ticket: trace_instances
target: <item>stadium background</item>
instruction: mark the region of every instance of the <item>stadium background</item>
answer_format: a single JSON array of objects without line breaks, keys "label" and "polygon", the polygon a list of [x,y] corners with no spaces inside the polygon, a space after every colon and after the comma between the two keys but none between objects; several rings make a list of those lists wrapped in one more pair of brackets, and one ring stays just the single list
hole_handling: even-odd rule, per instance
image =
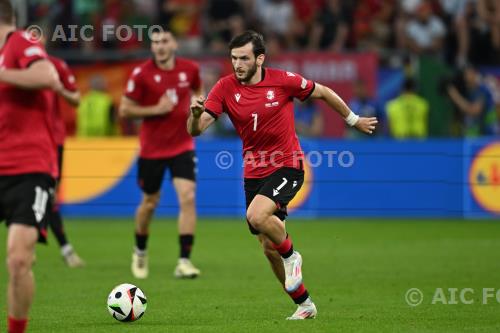
[{"label": "stadium background", "polygon": [[[267,65],[293,71],[331,87],[348,102],[356,98],[355,86],[360,80],[364,83],[381,123],[375,138],[353,137],[340,118],[321,103],[314,106],[321,115],[323,125],[320,133],[302,136],[304,149],[312,154],[310,177],[294,207],[299,217],[344,216],[492,217],[500,213],[499,120],[486,138],[464,134],[465,120],[443,89],[443,83],[454,80],[467,63],[478,67],[495,103],[492,113],[499,113],[500,80],[498,22],[487,20],[476,1],[365,0],[353,1],[324,0],[304,1],[259,0],[251,1],[224,0],[62,1],[19,1],[25,9],[24,23],[40,25],[52,39],[47,48],[71,63],[83,95],[89,90],[89,84],[95,75],[105,78],[108,92],[118,107],[128,77],[135,65],[149,56],[147,40],[141,41],[136,31],[124,41],[112,34],[104,37],[105,26],[166,24],[179,37],[179,53],[200,62],[205,86],[208,91],[219,76],[232,72],[225,45],[231,36],[247,28],[257,28],[266,35],[269,50]],[[135,183],[137,143],[133,137],[138,125],[118,121],[114,138],[97,138],[74,137],[78,124],[75,110],[68,109],[64,111],[69,135],[61,192],[64,213],[69,216],[130,216],[140,195]],[[241,216],[244,210],[241,176],[240,146],[230,130],[223,128],[197,140],[199,167],[198,205],[201,216]],[[430,104],[426,134],[419,137],[396,138],[392,136],[386,110],[387,102],[398,96],[407,77],[417,81],[418,93]],[[441,41],[438,48],[414,48],[411,29],[421,16],[441,22],[445,32],[437,38],[429,26],[418,32]],[[326,151],[352,153],[353,165],[346,167],[324,163],[327,157],[314,154]],[[159,216],[174,216],[176,211],[175,195],[166,181]],[[216,166],[216,156],[225,146],[236,162],[228,170]],[[91,42],[74,37],[71,26],[77,29],[87,23],[94,28]],[[490,2],[489,15],[494,16],[500,12],[498,4]],[[468,48],[462,51],[463,35],[471,36]],[[377,193],[388,194],[380,198]],[[212,196],[216,187],[218,195]]]}]

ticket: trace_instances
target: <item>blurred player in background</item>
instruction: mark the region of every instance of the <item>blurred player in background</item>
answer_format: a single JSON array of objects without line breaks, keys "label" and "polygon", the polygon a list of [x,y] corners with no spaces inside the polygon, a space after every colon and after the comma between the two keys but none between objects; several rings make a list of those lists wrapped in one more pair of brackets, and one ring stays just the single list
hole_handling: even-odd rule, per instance
[{"label": "blurred player in background", "polygon": [[302,281],[302,257],[294,248],[285,228],[285,219],[287,215],[287,206],[301,188],[304,180],[303,162],[304,156],[295,131],[293,112],[293,97],[304,101],[310,97],[323,100],[343,117],[348,124],[367,134],[372,134],[377,122],[376,118],[363,118],[354,114],[337,94],[328,88],[290,72],[263,67],[265,56],[265,44],[262,36],[251,30],[233,38],[229,45],[234,73],[221,79],[210,92],[206,101],[202,96],[193,101],[187,127],[192,135],[201,135],[224,111],[228,114],[243,142],[245,169],[245,190],[247,206],[247,220],[251,233],[257,236],[277,278],[298,307],[294,314],[287,319],[296,320],[315,318],[317,310]]},{"label": "blurred player in background", "polygon": [[196,159],[194,149],[194,142],[191,136],[187,133],[185,125],[189,115],[189,105],[192,94],[203,95],[198,65],[192,62],[175,56],[177,44],[171,31],[153,31],[151,38],[152,59],[135,68],[129,79],[120,108],[121,117],[143,118],[140,131],[140,150],[138,182],[143,192],[143,198],[136,212],[135,225],[135,248],[132,259],[132,273],[137,278],[146,278],[148,274],[147,242],[149,233],[149,225],[160,200],[160,191],[166,169],[169,169],[180,207],[178,223],[180,250],[179,260],[174,272],[176,278],[194,278],[201,273],[189,260],[193,244],[196,221],[195,200]]},{"label": "blurred player in background", "polygon": [[[68,242],[57,200],[57,195],[62,175],[64,144],[66,132],[61,103],[61,97],[73,107],[78,107],[80,100],[80,93],[77,88],[75,78],[68,65],[62,59],[49,55],[49,60],[54,66],[58,74],[61,84],[57,91],[52,91],[54,119],[53,132],[57,157],[58,167],[54,177],[56,180],[56,189],[53,196],[52,210],[48,214],[48,223],[56,238],[60,247],[62,256],[66,264],[72,268],[81,267],[85,265],[84,261],[80,258],[73,248],[73,246]],[[33,29],[31,32],[34,38],[38,38],[43,45],[46,45],[46,32],[41,36],[37,35],[41,32]]]},{"label": "blurred player in background", "polygon": [[32,268],[37,240],[46,243],[46,214],[50,207],[49,201],[50,192],[54,190],[54,180],[52,176],[57,168],[53,130],[53,100],[50,89],[60,91],[61,85],[56,70],[49,60],[43,46],[32,38],[29,32],[16,30],[13,10],[9,0],[0,0],[0,182],[0,220],[6,220],[8,228],[7,243],[7,266],[9,277],[7,295],[8,333],[25,333],[30,308],[35,289]]}]

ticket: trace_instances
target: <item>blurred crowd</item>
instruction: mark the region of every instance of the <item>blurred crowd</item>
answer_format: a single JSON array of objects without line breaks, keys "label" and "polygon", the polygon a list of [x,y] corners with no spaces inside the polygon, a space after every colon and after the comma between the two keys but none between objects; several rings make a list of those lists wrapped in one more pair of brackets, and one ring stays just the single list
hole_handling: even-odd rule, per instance
[{"label": "blurred crowd", "polygon": [[[220,53],[226,51],[226,46],[231,37],[249,28],[264,32],[270,54],[288,50],[330,50],[334,51],[369,50],[379,53],[384,61],[397,63],[405,55],[431,54],[444,59],[448,62],[462,66],[468,63],[479,64],[500,64],[500,1],[496,0],[128,0],[29,0],[29,22],[40,24],[52,29],[59,24],[67,29],[68,25],[93,25],[98,33],[103,25],[166,25],[178,36],[182,50],[189,53],[204,52]],[[89,50],[107,48],[130,49],[147,48],[147,41],[140,41],[137,35],[127,41],[95,39],[91,42],[80,40],[69,43],[59,41],[58,47],[84,48]]]},{"label": "blurred crowd", "polygon": [[[135,34],[127,40],[112,38],[105,41],[98,37],[104,26],[145,26],[160,25],[168,27],[177,36],[181,53],[195,56],[227,53],[227,44],[231,38],[247,29],[254,29],[264,34],[269,56],[286,51],[329,51],[338,52],[369,51],[378,53],[381,65],[406,69],[418,56],[427,56],[461,70],[455,77],[443,83],[440,89],[454,110],[452,135],[460,136],[500,135],[500,86],[498,80],[491,76],[483,77],[476,66],[500,66],[500,0],[128,0],[30,0],[28,20],[32,24],[38,24],[52,32],[59,24],[69,36],[68,27],[89,25],[94,28],[94,40],[55,41],[50,47],[75,49],[89,52],[108,49],[122,51],[149,48],[149,41]],[[363,82],[354,82],[354,98],[348,102],[355,112],[365,116],[377,116],[382,122],[377,135],[399,139],[412,138],[426,138],[429,134],[429,101],[418,94],[418,84],[411,73],[407,77],[398,96],[382,103],[368,94]],[[296,106],[297,131],[300,135],[313,137],[322,135],[324,124],[322,119],[323,111],[316,103],[304,103]],[[232,125],[222,118],[215,129],[219,135],[233,135]],[[212,79],[205,78],[207,91],[217,79],[218,75]],[[127,124],[126,134],[134,134],[134,124]],[[347,130],[346,135],[352,138],[360,138],[355,132]]]}]

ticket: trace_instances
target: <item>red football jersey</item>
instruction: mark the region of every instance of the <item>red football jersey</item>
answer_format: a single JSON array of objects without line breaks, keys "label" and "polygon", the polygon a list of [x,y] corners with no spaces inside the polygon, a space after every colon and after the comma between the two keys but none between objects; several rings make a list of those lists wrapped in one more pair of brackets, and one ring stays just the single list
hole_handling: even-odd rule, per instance
[{"label": "red football jersey", "polygon": [[313,81],[307,80],[296,74],[276,69],[264,68],[262,81],[254,85],[243,85],[231,74],[218,81],[209,94],[205,104],[206,111],[216,117],[226,112],[231,120],[243,142],[243,151],[245,163],[244,178],[262,178],[267,176],[282,167],[300,168],[300,164],[304,156],[295,131],[293,104],[293,97],[304,101],[312,94],[315,85]]},{"label": "red football jersey", "polygon": [[174,109],[166,115],[143,118],[140,130],[140,157],[145,158],[169,158],[194,149],[194,141],[187,131],[186,125],[190,110],[191,91],[199,89],[201,84],[198,66],[193,62],[180,58],[176,58],[173,70],[163,70],[158,67],[153,60],[149,60],[134,69],[127,84],[125,96],[133,100],[141,106],[152,106],[158,103],[162,95],[167,95],[175,105]]},{"label": "red football jersey", "polygon": [[[54,174],[57,167],[55,151],[55,144],[52,133],[53,119],[52,108],[53,108],[50,90],[29,90],[20,88],[0,82],[0,175],[13,175],[31,173],[39,173]],[[9,35],[6,42],[0,52],[0,69],[27,69],[33,62],[43,59],[48,59],[46,52],[41,44],[30,39],[30,33],[23,31],[15,31]]]},{"label": "red football jersey", "polygon": [[[62,113],[62,108],[61,103],[64,103],[63,98],[56,93],[52,92],[54,100],[54,115],[55,119],[54,126],[54,137],[56,145],[63,145],[65,140],[66,132],[64,120]],[[53,56],[49,56],[49,59],[57,70],[60,80],[66,90],[73,92],[77,90],[75,77],[64,60],[58,58]]]}]

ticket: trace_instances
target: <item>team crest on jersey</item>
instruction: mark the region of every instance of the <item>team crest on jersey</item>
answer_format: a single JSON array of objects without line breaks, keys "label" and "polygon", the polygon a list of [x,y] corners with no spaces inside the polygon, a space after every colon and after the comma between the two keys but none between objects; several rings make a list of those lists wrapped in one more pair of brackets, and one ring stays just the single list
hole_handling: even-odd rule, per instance
[{"label": "team crest on jersey", "polygon": [[158,74],[157,73],[154,77],[154,79],[156,83],[160,83],[161,79],[161,76]]},{"label": "team crest on jersey", "polygon": [[267,90],[267,94],[266,96],[268,100],[273,100],[275,97],[274,91],[273,90],[269,90],[268,92]]},{"label": "team crest on jersey", "polygon": [[187,74],[184,72],[180,72],[179,75],[179,79],[181,82],[186,81],[187,81]]}]

